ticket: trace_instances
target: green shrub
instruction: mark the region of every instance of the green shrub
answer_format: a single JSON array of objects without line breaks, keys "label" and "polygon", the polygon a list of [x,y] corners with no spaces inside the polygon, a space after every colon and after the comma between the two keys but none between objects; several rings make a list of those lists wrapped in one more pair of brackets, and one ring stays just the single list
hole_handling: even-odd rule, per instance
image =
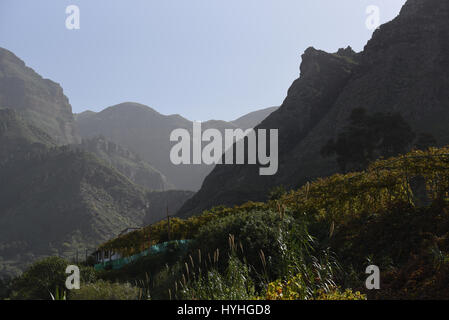
[{"label": "green shrub", "polygon": [[268,284],[266,292],[263,297],[258,298],[265,300],[366,300],[366,296],[358,292],[353,293],[351,289],[349,289],[342,291],[334,285],[314,290],[310,288],[308,282],[303,275],[299,274],[285,281],[277,280]]},{"label": "green shrub", "polygon": [[[268,270],[270,276],[277,277],[281,275],[284,263],[284,255],[286,251],[285,238],[285,234],[291,221],[287,218],[283,220],[278,213],[271,211],[251,211],[238,214],[230,215],[212,221],[201,228],[193,246],[195,252],[199,249],[204,253],[212,253],[218,250],[220,256],[226,259],[218,259],[218,270],[223,272],[226,267],[228,262],[227,258],[229,251],[229,236],[233,234],[239,254],[242,259],[250,262],[254,270],[259,274],[263,274]],[[264,263],[261,260],[261,251],[265,259]]]},{"label": "green shrub", "polygon": [[50,257],[38,261],[33,264],[19,277],[13,280],[11,299],[30,300],[50,299],[50,292],[54,292],[56,288],[64,287],[66,278],[65,270],[69,263],[64,259],[57,257]]},{"label": "green shrub", "polygon": [[6,278],[0,278],[0,300],[2,300],[8,298],[9,298],[10,295],[11,285],[12,280],[10,278],[4,277]]},{"label": "green shrub", "polygon": [[[13,280],[11,286],[11,298],[21,300],[46,300],[51,299],[51,294],[55,294],[56,290],[63,290],[65,287],[65,283],[66,279],[69,275],[65,273],[67,266],[71,264],[65,259],[57,257],[48,257],[34,263],[21,275]],[[80,266],[80,279],[82,283],[88,283],[96,280],[96,274],[93,268]]]},{"label": "green shrub", "polygon": [[362,294],[358,291],[354,292],[350,289],[346,289],[345,291],[342,291],[337,288],[327,292],[321,291],[319,295],[315,300],[367,300],[367,299],[366,295]]},{"label": "green shrub", "polygon": [[83,284],[79,290],[74,290],[70,291],[69,296],[69,300],[137,300],[140,295],[139,288],[131,286],[129,283],[122,284],[120,283],[113,283],[101,280],[97,281],[97,282],[84,285]]}]

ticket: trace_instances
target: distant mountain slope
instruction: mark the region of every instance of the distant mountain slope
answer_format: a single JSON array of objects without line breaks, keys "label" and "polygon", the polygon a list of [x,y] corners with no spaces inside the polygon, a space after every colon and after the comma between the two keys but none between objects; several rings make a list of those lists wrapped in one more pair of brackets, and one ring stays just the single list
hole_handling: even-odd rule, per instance
[{"label": "distant mountain slope", "polygon": [[0,164],[13,160],[15,156],[26,154],[34,150],[39,150],[48,146],[55,146],[56,142],[46,133],[25,121],[18,113],[13,110],[7,109],[0,109]]},{"label": "distant mountain slope", "polygon": [[177,115],[167,116],[163,115],[148,107],[137,103],[125,103],[107,108],[93,115],[91,114],[87,117],[78,119],[79,132],[83,138],[89,138],[101,135],[139,155],[145,160],[161,172],[174,184],[176,188],[187,189],[199,188],[202,178],[197,177],[201,174],[202,169],[197,166],[188,168],[171,164],[169,156],[171,145],[169,140],[170,134],[176,128],[192,128],[191,122]]},{"label": "distant mountain slope", "polygon": [[80,139],[77,133],[71,108],[67,98],[64,94],[62,88],[54,82],[43,78],[32,69],[26,66],[25,63],[8,50],[0,48],[0,108],[7,108],[12,109],[18,112],[34,126],[46,132],[60,145],[72,143],[78,143]]},{"label": "distant mountain slope", "polygon": [[271,107],[259,110],[247,114],[231,122],[233,124],[238,128],[245,129],[253,128],[259,124],[273,112],[279,108],[277,107]]},{"label": "distant mountain slope", "polygon": [[301,76],[292,85],[282,106],[266,118],[258,127],[279,129],[279,172],[274,176],[259,176],[257,165],[226,166],[217,166],[205,180],[201,190],[180,209],[180,215],[189,216],[215,205],[234,205],[250,200],[264,200],[270,189],[278,185],[296,187],[314,178],[329,175],[338,171],[335,160],[320,156],[320,150],[329,139],[337,136],[353,109],[362,107],[371,112],[399,112],[417,133],[427,132],[436,137],[439,145],[449,144],[449,77],[449,0],[408,0],[397,18],[376,30],[362,53],[356,54],[349,48],[330,54],[310,48],[302,55]]},{"label": "distant mountain slope", "polygon": [[165,215],[167,203],[172,214],[194,193],[179,191],[153,192],[148,193],[135,185],[123,175],[116,171],[115,167],[142,184],[153,182],[163,184],[153,186],[157,188],[166,188],[164,177],[128,151],[112,143],[100,138],[85,141],[80,145],[71,145],[58,147],[49,135],[30,124],[13,110],[3,109],[0,113],[0,277],[7,275],[17,275],[28,264],[41,257],[52,255],[59,255],[73,258],[78,248],[79,255],[84,255],[86,249],[90,252],[99,244],[117,235],[126,227],[136,227],[159,220],[161,215]]},{"label": "distant mountain slope", "polygon": [[6,163],[0,169],[0,274],[16,273],[25,265],[40,257],[50,255],[73,255],[78,248],[83,253],[86,248],[92,250],[94,246],[118,234],[122,229],[141,225],[146,212],[146,200],[143,192],[123,176],[104,164],[93,155],[66,146],[49,149],[44,149]]},{"label": "distant mountain slope", "polygon": [[[150,164],[166,176],[176,189],[191,190],[198,190],[207,174],[212,170],[214,166],[202,165],[173,165],[170,161],[169,153],[173,144],[169,141],[170,133],[175,129],[182,128],[192,132],[192,122],[178,115],[162,115],[150,107],[136,103],[127,102],[115,106],[109,107],[98,113],[87,111],[76,116],[80,134],[84,138],[89,138],[101,135],[139,155]],[[235,123],[218,120],[211,120],[202,123],[203,130],[210,128],[215,128],[221,131],[238,128]],[[251,116],[235,121],[244,123],[245,127],[252,124],[256,125],[269,110],[265,110],[261,112],[255,112]]]},{"label": "distant mountain slope", "polygon": [[81,121],[90,117],[96,114],[97,113],[90,110],[86,110],[86,111],[76,114],[74,114],[74,117],[76,121],[81,120]]},{"label": "distant mountain slope", "polygon": [[137,155],[126,149],[102,137],[97,137],[89,139],[83,139],[80,147],[84,150],[92,153],[112,166],[121,173],[138,185],[142,186],[150,190],[156,191],[172,189],[174,187],[168,182],[166,177]]}]

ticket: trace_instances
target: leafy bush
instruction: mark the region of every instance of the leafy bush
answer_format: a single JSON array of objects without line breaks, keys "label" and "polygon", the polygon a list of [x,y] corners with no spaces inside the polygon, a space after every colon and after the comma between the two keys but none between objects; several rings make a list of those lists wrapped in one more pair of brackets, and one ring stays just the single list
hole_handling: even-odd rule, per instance
[{"label": "leafy bush", "polygon": [[345,291],[342,291],[337,288],[332,290],[328,292],[321,291],[316,299],[317,300],[367,300],[367,299],[366,295],[362,294],[358,291],[354,292],[350,289],[346,289]]},{"label": "leafy bush", "polygon": [[297,300],[306,298],[306,293],[304,292],[307,288],[303,285],[302,276],[298,275],[286,281],[277,280],[268,284],[266,294],[263,299],[270,300]]},{"label": "leafy bush", "polygon": [[74,290],[70,291],[69,296],[69,300],[137,300],[140,296],[140,292],[139,288],[131,286],[129,283],[122,284],[120,283],[113,283],[101,280],[97,281],[97,282],[84,285],[83,284],[79,290]]},{"label": "leafy bush", "polygon": [[11,299],[18,299],[32,300],[37,299],[50,299],[50,292],[54,292],[56,288],[64,287],[66,278],[65,270],[69,263],[64,259],[57,257],[50,257],[38,261],[33,264],[19,277],[13,280]]},{"label": "leafy bush", "polygon": [[352,290],[348,289],[342,292],[335,286],[329,287],[326,289],[321,289],[311,292],[303,276],[299,274],[285,281],[278,280],[268,284],[266,294],[259,299],[274,300],[302,300],[306,299],[319,300],[366,300],[366,296],[358,292],[353,293]]},{"label": "leafy bush", "polygon": [[258,299],[273,300],[327,300],[366,300],[366,296],[357,291],[354,294],[351,289],[341,290],[335,286],[333,286],[312,291],[310,289],[307,282],[301,274],[299,274],[285,281],[277,280],[268,284],[268,286],[265,295]]},{"label": "leafy bush", "polygon": [[[68,275],[65,273],[66,267],[71,264],[64,259],[57,257],[48,257],[34,263],[20,276],[12,281],[11,288],[11,299],[30,300],[48,300],[55,291],[65,288],[65,282]],[[89,267],[84,267],[80,266],[80,272],[81,282],[88,283],[95,280],[96,276],[95,271]]]},{"label": "leafy bush", "polygon": [[11,279],[6,277],[4,278],[0,278],[0,300],[2,300],[8,298],[9,298],[10,294]]},{"label": "leafy bush", "polygon": [[[242,258],[249,262],[255,271],[260,274],[264,274],[268,270],[270,276],[276,277],[282,274],[284,267],[284,256],[287,250],[285,242],[286,231],[290,228],[291,219],[288,218],[282,219],[279,213],[268,211],[253,211],[230,215],[212,221],[201,228],[195,238],[195,242],[192,248],[199,249],[203,252],[211,253],[217,251],[221,256],[225,258],[218,261],[218,269],[223,271],[228,261],[226,259],[230,249],[228,235],[232,235],[235,240],[239,254]],[[261,260],[263,256],[265,261]]]}]

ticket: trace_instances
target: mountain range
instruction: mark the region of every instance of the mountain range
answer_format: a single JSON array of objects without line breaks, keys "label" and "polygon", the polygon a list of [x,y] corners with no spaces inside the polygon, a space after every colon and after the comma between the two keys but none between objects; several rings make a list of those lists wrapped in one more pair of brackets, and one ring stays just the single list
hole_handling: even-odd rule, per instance
[{"label": "mountain range", "polygon": [[[162,151],[170,149],[169,133],[176,128],[191,128],[192,122],[178,115],[165,116],[146,106],[135,103],[126,103],[112,107],[98,113],[90,112],[74,115],[67,98],[58,84],[39,75],[11,52],[0,48],[0,259],[0,275],[17,275],[28,264],[41,257],[52,255],[74,258],[76,254],[84,255],[86,250],[91,253],[98,244],[118,235],[123,230],[130,227],[140,227],[174,215],[184,202],[193,195],[193,191],[173,190],[177,188],[194,189],[200,185],[209,168],[199,166],[193,171],[184,168],[173,173],[170,169],[168,153]],[[235,121],[245,127],[256,125],[273,109],[267,109],[243,117]],[[206,125],[221,128],[235,128],[238,124],[222,121],[209,121]],[[178,185],[170,183],[166,175],[171,177]],[[151,161],[163,169],[164,173],[158,170]]]},{"label": "mountain range", "polygon": [[[177,115],[163,115],[148,106],[136,103],[128,102],[106,108],[100,112],[86,111],[76,116],[76,121],[82,138],[90,138],[101,136],[113,141],[137,154],[167,177],[167,181],[176,189],[197,191],[201,186],[204,179],[214,167],[206,164],[194,165],[175,165],[170,162],[170,151],[173,144],[169,141],[170,133],[174,130],[180,128],[192,132],[192,121]],[[234,129],[238,128],[245,129],[252,128],[258,124],[277,108],[272,107],[250,113],[230,122],[219,120],[211,120],[202,122],[202,129],[215,128],[222,132],[226,129]]]}]

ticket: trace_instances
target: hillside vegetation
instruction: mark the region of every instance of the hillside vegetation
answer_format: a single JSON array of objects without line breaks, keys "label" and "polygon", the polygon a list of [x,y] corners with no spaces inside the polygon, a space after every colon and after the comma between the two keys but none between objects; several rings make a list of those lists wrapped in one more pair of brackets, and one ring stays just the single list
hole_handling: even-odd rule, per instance
[{"label": "hillside vegetation", "polygon": [[[153,298],[245,298],[258,296],[271,299],[294,298],[300,299],[364,298],[355,292],[360,291],[372,298],[448,298],[449,238],[449,146],[425,151],[415,150],[407,154],[374,162],[365,171],[345,174],[338,174],[308,183],[299,189],[287,192],[281,188],[274,189],[266,202],[251,202],[231,208],[217,207],[185,220],[176,218],[170,220],[170,239],[192,239],[188,253],[178,252],[175,247],[168,253],[149,256],[120,270],[104,271],[101,277],[108,280],[134,283],[147,290]],[[141,251],[151,245],[169,240],[167,221],[163,221],[104,243],[101,247],[130,255]],[[365,268],[370,264],[379,265],[381,272],[381,290],[367,291],[364,286]],[[221,288],[228,287],[222,292],[208,288],[211,283]],[[243,283],[236,283],[234,277],[248,279]],[[232,292],[240,292],[242,296],[231,296]]]}]

